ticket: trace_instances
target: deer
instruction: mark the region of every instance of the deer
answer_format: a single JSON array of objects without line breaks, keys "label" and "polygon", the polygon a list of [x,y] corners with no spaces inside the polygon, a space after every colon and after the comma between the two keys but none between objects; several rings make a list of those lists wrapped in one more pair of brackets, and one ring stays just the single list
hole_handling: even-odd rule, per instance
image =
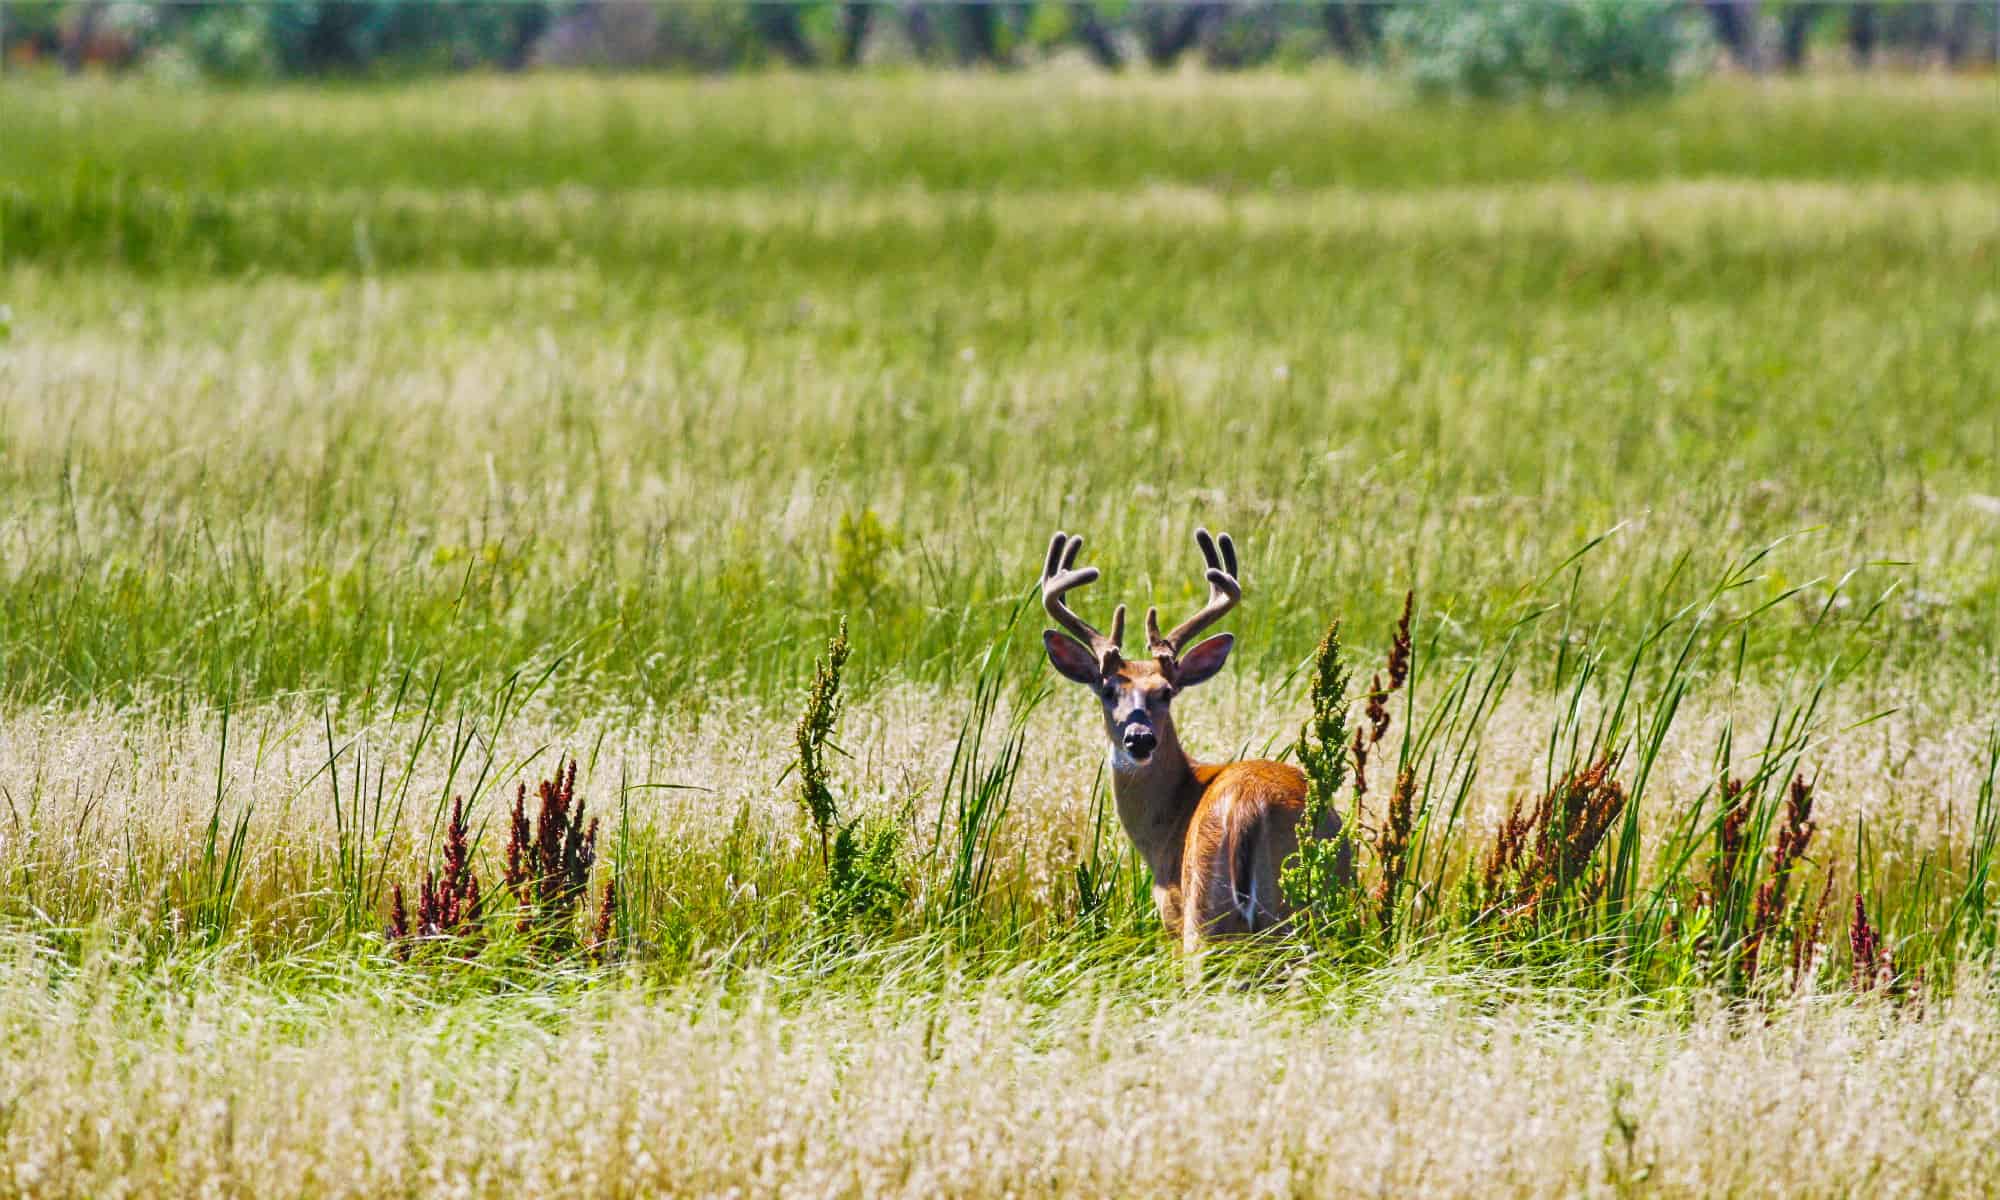
[{"label": "deer", "polygon": [[[1043,640],[1049,660],[1061,676],[1094,692],[1102,707],[1114,801],[1120,824],[1153,875],[1152,896],[1169,936],[1178,936],[1183,952],[1196,953],[1213,939],[1261,932],[1287,925],[1292,913],[1279,885],[1282,866],[1296,851],[1308,780],[1293,764],[1262,760],[1204,763],[1192,759],[1179,741],[1171,706],[1181,692],[1210,680],[1222,669],[1234,646],[1234,634],[1224,633],[1189,644],[1241,602],[1242,591],[1235,545],[1227,532],[1215,538],[1203,527],[1195,535],[1209,589],[1207,600],[1195,614],[1162,636],[1156,607],[1148,607],[1145,620],[1147,654],[1127,660],[1122,647],[1127,608],[1117,605],[1107,638],[1070,608],[1067,595],[1101,577],[1097,567],[1075,567],[1084,539],[1057,531],[1049,544],[1041,580],[1043,608],[1059,628],[1045,630]],[[1341,819],[1329,810],[1313,834],[1326,839],[1338,835]]]}]

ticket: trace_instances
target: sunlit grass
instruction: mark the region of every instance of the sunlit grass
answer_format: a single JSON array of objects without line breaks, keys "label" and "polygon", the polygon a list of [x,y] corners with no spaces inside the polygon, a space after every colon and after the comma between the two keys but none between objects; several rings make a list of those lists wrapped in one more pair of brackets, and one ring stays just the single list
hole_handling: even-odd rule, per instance
[{"label": "sunlit grass", "polygon": [[[1991,1119],[1995,665],[2000,643],[2000,356],[2000,127],[1991,80],[1728,81],[1658,106],[1545,110],[1416,106],[1378,84],[1337,76],[1106,80],[1024,78],[466,81],[410,87],[179,93],[115,83],[0,82],[0,842],[1,1192],[717,1192],[1619,1191],[1979,1191]],[[1415,587],[1418,674],[1375,769],[1403,760],[1422,783],[1410,879],[1386,932],[1182,964],[1157,933],[1145,880],[1106,804],[1095,712],[1041,663],[1029,586],[1051,529],[1085,533],[1111,600],[1176,610],[1199,599],[1188,533],[1201,523],[1236,535],[1247,586],[1230,673],[1176,704],[1203,758],[1286,754],[1306,709],[1302,667],[1336,615],[1364,677]],[[571,757],[600,832],[598,882],[616,879],[617,952],[607,967],[515,937],[500,887],[509,798]],[[1767,822],[1795,772],[1813,781],[1816,831],[1792,898],[1832,897],[1805,967],[1741,978],[1741,914],[1700,926],[1726,779],[1749,780]],[[1604,757],[1630,804],[1605,849],[1608,898],[1527,927],[1480,913],[1465,891],[1509,811]],[[842,614],[854,638],[825,777],[840,816],[893,832],[900,899],[866,928],[827,917],[824,853],[788,772],[807,679]],[[390,891],[438,863],[443,818],[464,795],[489,936],[396,958],[381,941]],[[1846,915],[1858,894],[1898,954],[1897,1004],[1851,997]]]},{"label": "sunlit grass", "polygon": [[424,988],[336,967],[267,978],[210,975],[199,963],[148,968],[107,954],[71,971],[16,942],[0,977],[0,1094],[16,1099],[3,1134],[10,1191],[110,1195],[166,1189],[357,1195],[416,1190],[478,1195],[707,1194],[740,1188],[825,1195],[1218,1192],[1247,1195],[1366,1191],[1528,1196],[1645,1186],[1673,1193],[1845,1195],[1862,1179],[1883,1193],[1982,1194],[1988,1179],[2000,1052],[1989,995],[1967,995],[1911,1022],[1873,1004],[1821,999],[1764,1020],[1702,1006],[1678,1018],[1490,974],[1452,975],[1412,968],[1356,973],[1334,992],[1187,987],[1159,974],[1092,960],[1080,972],[1042,963],[986,982],[961,982],[929,962],[880,962],[866,983],[754,979],[727,996],[699,988],[647,992],[550,977],[531,990],[438,1003]]}]

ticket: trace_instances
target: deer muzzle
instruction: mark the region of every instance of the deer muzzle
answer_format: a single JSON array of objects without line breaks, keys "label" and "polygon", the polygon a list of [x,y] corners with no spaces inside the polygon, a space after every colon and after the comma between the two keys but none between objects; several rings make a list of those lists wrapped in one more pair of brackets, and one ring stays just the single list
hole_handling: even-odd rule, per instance
[{"label": "deer muzzle", "polygon": [[1153,729],[1143,724],[1133,723],[1124,728],[1121,739],[1126,752],[1135,761],[1142,762],[1151,756],[1158,744],[1157,736]]}]

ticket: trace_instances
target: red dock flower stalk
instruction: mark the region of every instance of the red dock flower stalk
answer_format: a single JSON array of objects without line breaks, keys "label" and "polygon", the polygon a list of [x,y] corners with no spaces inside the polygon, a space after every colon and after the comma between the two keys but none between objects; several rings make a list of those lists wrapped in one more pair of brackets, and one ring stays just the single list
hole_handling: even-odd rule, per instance
[{"label": "red dock flower stalk", "polygon": [[1773,845],[1768,876],[1757,890],[1748,933],[1744,942],[1742,963],[1745,977],[1755,978],[1759,964],[1759,957],[1764,941],[1778,930],[1786,915],[1786,891],[1791,875],[1804,856],[1816,828],[1810,818],[1813,801],[1813,785],[1796,775],[1789,787],[1782,822]]},{"label": "red dock flower stalk", "polygon": [[505,884],[517,903],[519,932],[552,934],[567,928],[566,939],[573,939],[578,906],[584,898],[594,861],[599,825],[595,817],[586,821],[585,803],[575,798],[576,763],[573,759],[551,779],[538,784],[539,812],[531,824],[526,811],[526,784],[518,786],[510,817]]},{"label": "red dock flower stalk", "polygon": [[404,890],[400,882],[392,887],[390,919],[384,934],[399,956],[408,959],[413,941],[453,938],[472,943],[478,939],[481,896],[479,883],[472,866],[468,820],[463,797],[456,797],[446,832],[441,871],[426,870],[417,894],[416,920],[412,922]]}]

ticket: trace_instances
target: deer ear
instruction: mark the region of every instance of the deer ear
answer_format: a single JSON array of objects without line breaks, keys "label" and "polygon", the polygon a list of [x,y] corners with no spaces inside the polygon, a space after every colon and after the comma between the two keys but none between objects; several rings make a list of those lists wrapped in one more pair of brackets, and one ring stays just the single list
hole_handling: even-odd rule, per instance
[{"label": "deer ear", "polygon": [[1205,682],[1219,672],[1225,663],[1233,647],[1233,634],[1220,634],[1201,642],[1179,657],[1173,681],[1178,688],[1190,687]]},{"label": "deer ear", "polygon": [[1076,683],[1093,686],[1100,682],[1099,664],[1089,650],[1061,632],[1052,629],[1044,631],[1044,643],[1050,661],[1060,674]]}]

